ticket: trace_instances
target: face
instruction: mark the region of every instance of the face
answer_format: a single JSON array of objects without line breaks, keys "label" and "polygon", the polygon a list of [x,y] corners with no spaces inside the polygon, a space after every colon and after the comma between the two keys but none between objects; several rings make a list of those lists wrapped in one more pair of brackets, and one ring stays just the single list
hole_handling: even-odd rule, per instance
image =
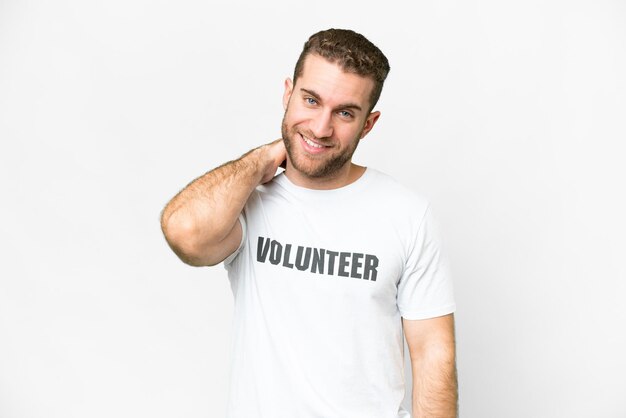
[{"label": "face", "polygon": [[290,165],[294,168],[299,176],[309,179],[330,178],[349,169],[352,156],[359,142],[372,128],[379,116],[379,112],[368,113],[370,94],[375,84],[372,79],[345,72],[337,65],[317,55],[309,55],[305,61],[302,74],[298,77],[295,87],[289,79],[285,81],[285,92],[283,100],[285,111],[282,127],[282,135],[287,151]]}]

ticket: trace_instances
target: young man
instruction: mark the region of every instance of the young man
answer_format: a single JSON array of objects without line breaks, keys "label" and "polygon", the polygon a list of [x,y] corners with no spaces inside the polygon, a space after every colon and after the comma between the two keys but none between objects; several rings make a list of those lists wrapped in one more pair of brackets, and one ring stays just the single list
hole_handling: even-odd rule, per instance
[{"label": "young man", "polygon": [[[411,417],[401,404],[405,392],[403,366],[403,333],[409,345],[413,379],[413,418],[451,418],[457,416],[457,397],[452,284],[440,255],[439,243],[427,202],[389,177],[373,169],[353,164],[351,158],[360,140],[372,130],[381,113],[373,110],[390,67],[382,52],[361,35],[351,31],[330,29],[313,35],[306,44],[295,68],[293,80],[286,79],[283,101],[285,110],[281,139],[262,146],[197,178],[170,201],[162,213],[162,227],[169,245],[183,261],[197,267],[225,262],[235,300],[229,417],[364,418]],[[275,177],[276,169],[284,163],[285,171]]]}]

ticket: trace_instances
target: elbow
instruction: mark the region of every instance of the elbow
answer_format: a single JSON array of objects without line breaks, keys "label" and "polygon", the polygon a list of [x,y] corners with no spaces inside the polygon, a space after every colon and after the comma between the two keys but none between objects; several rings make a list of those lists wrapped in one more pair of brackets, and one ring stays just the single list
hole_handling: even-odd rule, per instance
[{"label": "elbow", "polygon": [[161,228],[166,241],[174,253],[186,264],[196,267],[211,265],[204,261],[205,253],[201,244],[198,238],[199,235],[197,226],[191,220],[172,219],[175,217],[171,216],[166,220],[162,218]]}]

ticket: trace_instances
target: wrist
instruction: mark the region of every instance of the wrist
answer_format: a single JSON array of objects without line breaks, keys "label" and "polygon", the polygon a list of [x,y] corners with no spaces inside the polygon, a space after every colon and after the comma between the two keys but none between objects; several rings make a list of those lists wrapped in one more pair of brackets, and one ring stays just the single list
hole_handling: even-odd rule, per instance
[{"label": "wrist", "polygon": [[273,160],[269,149],[269,144],[266,144],[253,149],[242,156],[239,161],[244,172],[248,172],[251,177],[254,178],[254,182],[258,185],[270,180],[272,178],[268,178],[268,173],[272,172],[272,177],[275,169],[273,166]]}]

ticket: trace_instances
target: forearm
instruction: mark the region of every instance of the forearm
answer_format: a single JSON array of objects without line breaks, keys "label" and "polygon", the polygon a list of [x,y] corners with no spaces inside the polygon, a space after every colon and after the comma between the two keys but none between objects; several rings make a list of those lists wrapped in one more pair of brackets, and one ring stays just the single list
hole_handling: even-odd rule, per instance
[{"label": "forearm", "polygon": [[458,388],[454,347],[447,347],[443,349],[436,349],[429,352],[412,361],[413,389],[412,395],[413,407],[413,418],[456,418],[458,414]]},{"label": "forearm", "polygon": [[191,260],[197,259],[213,246],[217,246],[231,233],[246,202],[252,192],[264,179],[269,171],[275,172],[276,167],[268,154],[268,145],[250,151],[239,159],[229,162],[207,173],[191,182],[169,202],[163,211],[161,219],[161,226],[167,241],[179,257],[190,264],[195,264]]}]

